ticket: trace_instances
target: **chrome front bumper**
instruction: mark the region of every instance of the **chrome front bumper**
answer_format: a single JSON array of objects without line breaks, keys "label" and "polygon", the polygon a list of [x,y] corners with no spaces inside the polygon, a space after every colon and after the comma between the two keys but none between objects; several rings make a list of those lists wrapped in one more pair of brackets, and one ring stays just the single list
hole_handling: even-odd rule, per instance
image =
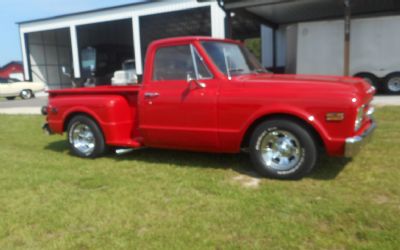
[{"label": "chrome front bumper", "polygon": [[354,137],[346,138],[345,145],[345,157],[352,157],[356,155],[361,149],[361,148],[371,140],[373,133],[376,128],[377,127],[375,122],[373,120],[369,128],[360,135]]}]

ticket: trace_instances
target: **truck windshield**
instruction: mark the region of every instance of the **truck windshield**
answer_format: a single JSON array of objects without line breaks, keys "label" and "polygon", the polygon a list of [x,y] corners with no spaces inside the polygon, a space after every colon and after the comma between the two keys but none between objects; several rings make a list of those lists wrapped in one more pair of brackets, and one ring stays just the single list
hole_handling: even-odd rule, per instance
[{"label": "truck windshield", "polygon": [[229,77],[233,75],[239,75],[255,73],[265,73],[267,72],[261,65],[255,57],[255,56],[250,53],[248,49],[241,45],[232,43],[209,41],[203,41],[202,45],[208,54],[212,59],[221,72],[222,72]]}]

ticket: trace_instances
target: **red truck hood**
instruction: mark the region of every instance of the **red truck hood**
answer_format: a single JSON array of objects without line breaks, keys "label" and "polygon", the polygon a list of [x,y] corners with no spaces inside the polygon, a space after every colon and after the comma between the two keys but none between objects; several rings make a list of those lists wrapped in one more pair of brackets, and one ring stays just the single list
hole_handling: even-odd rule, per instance
[{"label": "red truck hood", "polygon": [[[300,75],[278,74],[274,74],[260,74],[244,75],[235,77],[235,80],[242,82],[247,86],[255,85],[259,86],[259,83],[272,83],[288,85],[298,84],[298,87],[305,87],[314,89],[316,88],[320,90],[328,91],[333,90],[342,90],[355,93],[364,94],[374,94],[375,92],[374,88],[370,84],[363,80],[359,78],[350,77],[334,76],[308,75]],[[296,88],[297,86],[292,86]]]}]

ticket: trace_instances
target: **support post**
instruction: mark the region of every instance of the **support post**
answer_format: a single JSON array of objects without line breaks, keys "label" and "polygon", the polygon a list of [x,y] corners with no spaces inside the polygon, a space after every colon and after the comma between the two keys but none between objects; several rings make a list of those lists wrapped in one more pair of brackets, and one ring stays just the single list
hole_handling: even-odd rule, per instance
[{"label": "support post", "polygon": [[142,77],[143,73],[142,56],[146,56],[142,54],[141,42],[140,35],[140,29],[139,16],[135,15],[132,16],[133,41],[135,57],[135,62],[136,74],[141,77]]},{"label": "support post", "polygon": [[236,13],[227,10],[224,6],[224,1],[222,0],[218,0],[217,2],[219,7],[225,12],[224,27],[225,25],[225,38],[232,39],[233,35],[232,24],[232,19],[235,14]]},{"label": "support post", "polygon": [[349,76],[350,70],[350,45],[351,25],[351,0],[344,0],[345,15],[344,18],[344,64],[344,68],[343,72],[344,76]]},{"label": "support post", "polygon": [[79,52],[79,48],[78,43],[76,26],[72,25],[70,27],[70,36],[71,40],[72,56],[73,61],[74,77],[76,78],[80,78],[81,76],[80,65]]},{"label": "support post", "polygon": [[212,37],[219,38],[225,38],[226,33],[225,32],[225,19],[226,15],[225,11],[221,8],[217,1],[211,4],[211,31]]},{"label": "support post", "polygon": [[20,44],[22,53],[22,57],[24,74],[24,80],[28,81],[33,80],[31,74],[30,64],[29,57],[29,49],[28,34],[21,31],[20,32]]}]

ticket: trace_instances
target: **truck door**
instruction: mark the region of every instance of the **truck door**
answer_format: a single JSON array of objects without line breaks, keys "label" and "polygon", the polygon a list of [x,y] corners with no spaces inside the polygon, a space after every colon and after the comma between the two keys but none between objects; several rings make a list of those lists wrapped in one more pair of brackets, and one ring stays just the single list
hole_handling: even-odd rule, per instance
[{"label": "truck door", "polygon": [[139,117],[140,125],[139,127],[144,137],[144,144],[155,147],[159,147],[211,151],[215,151],[218,147],[217,116],[217,95],[219,86],[217,81],[210,72],[202,58],[194,46],[190,44],[180,44],[178,45],[158,48],[154,57],[154,62],[152,70],[152,79],[144,84],[139,98],[140,112]]}]

